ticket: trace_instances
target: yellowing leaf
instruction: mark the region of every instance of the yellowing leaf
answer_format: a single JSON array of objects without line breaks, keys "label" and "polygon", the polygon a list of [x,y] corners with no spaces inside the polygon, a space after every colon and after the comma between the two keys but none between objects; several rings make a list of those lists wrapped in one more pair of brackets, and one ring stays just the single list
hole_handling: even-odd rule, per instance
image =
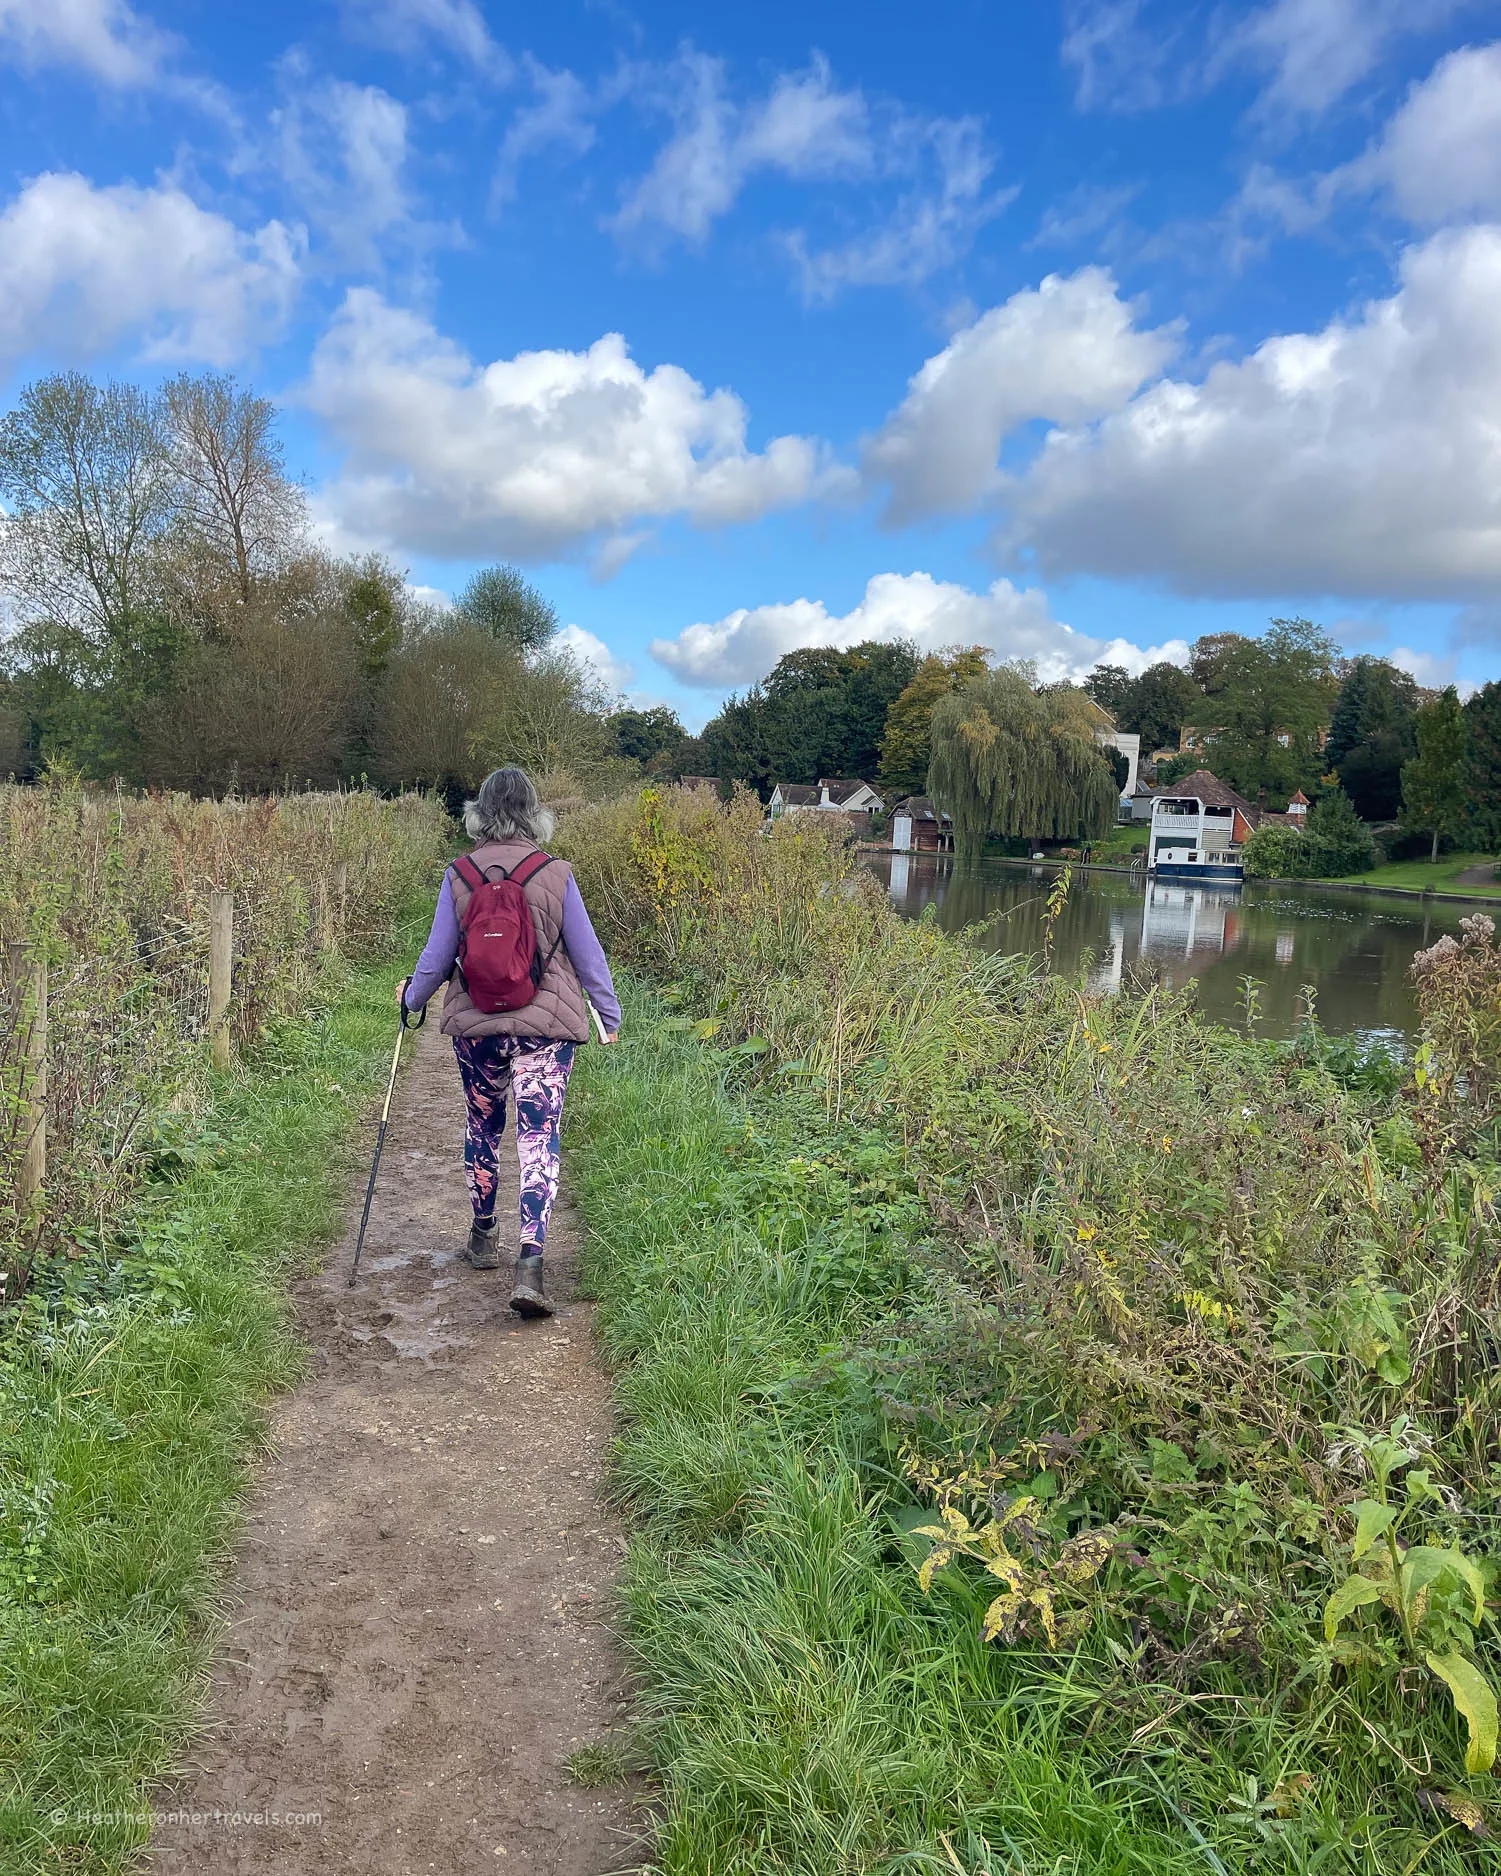
[{"label": "yellowing leaf", "polygon": [[1426,1809],[1441,1811],[1457,1821],[1479,1839],[1489,1835],[1487,1819],[1481,1806],[1469,1797],[1456,1793],[1425,1789],[1418,1792],[1418,1802]]},{"label": "yellowing leaf", "polygon": [[1383,1587],[1366,1576],[1352,1575],[1338,1587],[1327,1603],[1325,1611],[1325,1625],[1326,1639],[1333,1643],[1342,1621],[1357,1609],[1380,1600],[1383,1593]]},{"label": "yellowing leaf", "polygon": [[1008,1590],[994,1600],[987,1610],[982,1627],[982,1638],[989,1643],[1004,1632],[1008,1637],[1012,1623],[1023,1602],[1023,1597],[1015,1590]]},{"label": "yellowing leaf", "polygon": [[1430,1669],[1449,1686],[1457,1708],[1467,1724],[1469,1740],[1465,1763],[1470,1774],[1482,1774],[1490,1771],[1497,1757],[1498,1717],[1496,1696],[1488,1681],[1472,1661],[1457,1652],[1441,1656],[1430,1652],[1424,1657]]},{"label": "yellowing leaf", "polygon": [[1024,1588],[1026,1579],[1024,1570],[1018,1561],[1008,1556],[994,1558],[986,1566],[987,1572],[1000,1579],[1012,1589],[1018,1591]]}]

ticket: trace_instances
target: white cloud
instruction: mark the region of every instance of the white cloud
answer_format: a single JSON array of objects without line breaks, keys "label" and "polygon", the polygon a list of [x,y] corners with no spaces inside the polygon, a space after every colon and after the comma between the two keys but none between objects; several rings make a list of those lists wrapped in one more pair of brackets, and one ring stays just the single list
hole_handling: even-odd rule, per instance
[{"label": "white cloud", "polygon": [[24,67],[32,70],[48,65],[75,66],[85,70],[104,83],[121,89],[152,84],[176,42],[120,0],[0,0],[0,42],[10,41]]},{"label": "white cloud", "polygon": [[895,523],[975,505],[1002,486],[998,460],[1004,439],[1021,425],[1038,418],[1077,424],[1119,409],[1147,378],[1158,372],[1177,347],[1174,329],[1138,330],[1108,271],[1090,266],[1068,277],[1052,275],[982,315],[926,362],[910,381],[905,399],[866,448],[867,477],[890,485],[888,520]]},{"label": "white cloud", "polygon": [[1211,79],[1231,63],[1245,61],[1269,74],[1261,106],[1268,111],[1313,115],[1328,109],[1367,77],[1402,35],[1436,29],[1461,8],[1466,0],[1274,0],[1256,9],[1226,35],[1209,67]]},{"label": "white cloud", "polygon": [[299,289],[301,238],[274,220],[250,234],[200,207],[176,187],[123,184],[100,188],[76,173],[48,173],[33,179],[0,213],[0,363],[44,346],[52,354],[95,356],[129,340],[152,358],[190,358],[224,366],[278,335]]},{"label": "white cloud", "polygon": [[456,55],[499,82],[509,81],[512,61],[491,35],[479,7],[471,0],[373,0],[346,0],[345,17],[350,26],[366,38],[408,55],[420,53],[433,44]]},{"label": "white cloud", "polygon": [[1404,253],[1399,291],[1317,331],[1271,338],[1244,360],[1216,364],[1200,384],[1163,379],[1095,426],[1054,430],[1031,468],[1012,483],[1011,545],[1034,549],[1044,573],[1086,570],[1109,577],[1156,580],[1195,594],[1333,594],[1444,598],[1494,588],[1501,565],[1501,226],[1446,231]]},{"label": "white cloud", "polygon": [[586,86],[569,70],[550,70],[528,56],[525,62],[538,101],[516,112],[502,142],[493,195],[498,203],[514,196],[519,169],[526,159],[551,146],[560,146],[573,155],[582,155],[592,147],[596,136],[593,121],[595,104]]},{"label": "white cloud", "polygon": [[1061,50],[1062,60],[1076,72],[1076,105],[1080,110],[1105,109],[1129,110],[1150,108],[1164,101],[1163,71],[1169,44],[1142,25],[1142,0],[1067,0],[1064,13],[1065,32]]},{"label": "white cloud", "polygon": [[1501,43],[1460,49],[1443,57],[1427,77],[1414,83],[1380,135],[1354,161],[1303,179],[1287,178],[1263,163],[1253,164],[1224,221],[1230,263],[1238,265],[1266,250],[1268,228],[1296,235],[1308,234],[1352,198],[1385,192],[1398,213],[1417,227],[1432,228],[1465,219],[1501,214]]},{"label": "white cloud", "polygon": [[936,168],[936,178],[903,193],[886,219],[869,232],[843,244],[815,251],[802,231],[786,238],[806,300],[827,301],[848,286],[916,284],[957,262],[981,227],[1015,199],[1019,185],[986,193],[986,184],[994,166],[977,119],[939,120],[920,126],[910,120],[896,146],[910,151],[902,163],[914,172]]},{"label": "white cloud", "polygon": [[1163,656],[1186,661],[1187,648],[1177,644],[1145,652],[1120,640],[1106,642],[1075,632],[1054,618],[1044,592],[1018,588],[1001,578],[982,594],[916,571],[910,574],[884,573],[870,579],[861,602],[845,615],[831,615],[823,602],[807,599],[737,610],[717,622],[691,625],[674,639],[653,641],[651,655],[687,685],[720,691],[760,680],[786,652],[819,646],[845,648],[867,640],[909,639],[924,653],[957,644],[984,644],[1000,657],[1035,659],[1041,676],[1049,681],[1080,676],[1100,660],[1122,664],[1135,673]]},{"label": "white cloud", "polygon": [[554,647],[569,654],[592,673],[610,693],[625,693],[633,685],[636,674],[634,666],[616,656],[604,642],[594,634],[576,624],[571,623],[562,627],[551,642]]},{"label": "white cloud", "polygon": [[1083,185],[1072,190],[1045,210],[1037,231],[1027,245],[1031,247],[1072,247],[1108,233],[1128,206],[1141,192],[1143,185],[1137,183],[1117,186]]},{"label": "white cloud", "polygon": [[763,99],[741,107],[727,97],[723,62],[688,48],[664,74],[652,76],[647,89],[659,92],[675,122],[675,131],[645,176],[631,189],[611,226],[620,234],[663,229],[697,244],[732,205],[746,182],[758,172],[774,171],[793,177],[867,174],[874,166],[866,104],[860,93],[834,89],[826,63],[817,59],[806,73],[781,75]]},{"label": "white cloud", "polygon": [[1269,120],[1309,118],[1330,110],[1372,75],[1403,37],[1435,31],[1476,0],[1266,0],[1249,8],[1191,8],[1165,0],[1065,0],[1062,60],[1076,71],[1076,103],[1080,109],[1140,110],[1183,101],[1208,91],[1237,71],[1252,70],[1265,80],[1255,114]]},{"label": "white cloud", "polygon": [[1471,215],[1501,213],[1501,43],[1455,50],[1442,58],[1428,78],[1414,85],[1374,150],[1355,168],[1386,183],[1398,210],[1415,225],[1433,226]]},{"label": "white cloud", "polygon": [[1444,657],[1427,651],[1398,646],[1389,653],[1390,662],[1410,674],[1421,686],[1442,689],[1456,681],[1457,661],[1454,657]]},{"label": "white cloud", "polygon": [[757,175],[869,185],[867,229],[841,241],[815,241],[805,229],[780,236],[807,299],[826,300],[847,286],[915,283],[957,260],[982,225],[1015,197],[1016,189],[986,192],[994,162],[977,119],[927,118],[834,84],[826,60],[816,57],[806,71],[781,74],[762,97],[741,104],[729,96],[723,62],[687,48],[669,68],[635,67],[626,90],[642,105],[666,110],[676,127],[646,175],[630,190],[610,226],[617,235],[650,243],[674,236],[699,245]]},{"label": "white cloud", "polygon": [[[405,106],[378,87],[357,85],[341,80],[326,80],[313,84],[298,84],[272,119],[280,169],[297,205],[343,265],[369,269],[378,265],[383,239],[411,223],[412,207],[405,180],[407,153],[407,112]],[[293,80],[301,80],[301,66],[294,61],[288,68]]]},{"label": "white cloud", "polygon": [[831,464],[823,447],[797,435],[775,438],[759,453],[746,447],[747,411],[728,389],[709,393],[686,372],[670,363],[646,372],[632,359],[620,335],[606,334],[585,352],[537,351],[481,365],[417,314],[392,307],[371,289],[355,289],[316,347],[300,401],[323,418],[347,454],[341,475],[323,492],[322,507],[349,534],[434,556],[543,558],[568,554],[592,543],[616,541],[641,523],[679,514],[702,526],[739,522],[846,487],[850,478]]}]

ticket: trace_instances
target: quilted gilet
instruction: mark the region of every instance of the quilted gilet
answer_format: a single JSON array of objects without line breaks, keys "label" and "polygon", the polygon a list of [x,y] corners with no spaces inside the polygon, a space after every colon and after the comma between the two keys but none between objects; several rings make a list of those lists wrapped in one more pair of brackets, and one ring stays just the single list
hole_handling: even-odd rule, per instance
[{"label": "quilted gilet", "polygon": [[[457,969],[450,980],[444,1002],[440,1028],[445,1035],[467,1037],[507,1034],[586,1042],[591,1030],[584,994],[561,938],[565,893],[572,872],[567,863],[556,858],[525,883],[523,890],[535,920],[541,957],[550,958],[534,998],[518,1010],[485,1014],[473,1006]],[[473,849],[471,857],[482,872],[497,865],[510,872],[523,857],[537,849],[528,842],[486,842]],[[451,868],[447,876],[461,927],[471,891]]]}]

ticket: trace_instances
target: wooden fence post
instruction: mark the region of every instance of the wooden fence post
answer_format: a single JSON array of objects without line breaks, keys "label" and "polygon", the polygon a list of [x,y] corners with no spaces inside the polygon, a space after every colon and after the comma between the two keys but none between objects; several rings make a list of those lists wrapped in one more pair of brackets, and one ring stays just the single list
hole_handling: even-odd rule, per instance
[{"label": "wooden fence post", "polygon": [[333,871],[333,884],[338,906],[338,928],[339,940],[341,945],[347,935],[348,895],[348,861],[341,860],[336,862]]},{"label": "wooden fence post", "polygon": [[212,1062],[216,1068],[227,1069],[230,1059],[230,1034],[228,1014],[231,993],[233,961],[234,894],[226,890],[214,890],[210,896],[209,1024]]},{"label": "wooden fence post", "polygon": [[8,946],[9,977],[18,994],[19,1016],[25,1017],[29,1001],[29,1024],[24,1051],[20,1100],[23,1147],[17,1171],[15,1202],[17,1215],[24,1219],[42,1193],[46,1177],[48,1066],[48,972],[45,957],[28,961],[23,945]]}]

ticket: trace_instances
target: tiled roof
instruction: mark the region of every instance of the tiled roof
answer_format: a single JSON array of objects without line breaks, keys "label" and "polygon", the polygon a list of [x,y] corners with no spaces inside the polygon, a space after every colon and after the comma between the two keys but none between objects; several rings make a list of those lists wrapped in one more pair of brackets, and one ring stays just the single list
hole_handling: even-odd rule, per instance
[{"label": "tiled roof", "polygon": [[841,778],[821,778],[818,784],[819,790],[827,790],[832,801],[836,804],[840,804],[863,788],[873,786],[859,779]]},{"label": "tiled roof", "polygon": [[810,806],[817,805],[820,799],[819,790],[809,785],[782,783],[778,783],[774,791],[779,793],[783,802],[789,805]]},{"label": "tiled roof", "polygon": [[1239,808],[1244,812],[1253,812],[1252,804],[1207,770],[1199,770],[1157,789],[1157,797],[1163,799],[1198,798],[1206,807],[1221,809]]},{"label": "tiled roof", "polygon": [[948,819],[946,815],[940,816],[931,799],[925,796],[912,796],[897,802],[891,811],[893,817],[900,815],[916,820],[933,820]]}]

